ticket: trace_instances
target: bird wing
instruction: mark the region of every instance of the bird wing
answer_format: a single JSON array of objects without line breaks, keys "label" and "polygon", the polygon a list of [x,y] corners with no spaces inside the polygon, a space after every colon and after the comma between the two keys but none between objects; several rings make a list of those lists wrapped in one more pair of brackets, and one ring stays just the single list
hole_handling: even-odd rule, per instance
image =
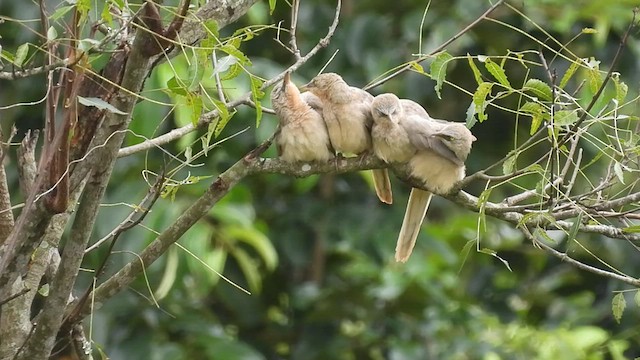
[{"label": "bird wing", "polygon": [[454,151],[452,151],[442,139],[435,135],[441,128],[448,124],[441,122],[413,115],[414,116],[408,116],[403,119],[402,124],[407,132],[411,144],[418,150],[428,150],[436,153],[446,159],[457,165],[463,165],[463,161],[457,157]]}]

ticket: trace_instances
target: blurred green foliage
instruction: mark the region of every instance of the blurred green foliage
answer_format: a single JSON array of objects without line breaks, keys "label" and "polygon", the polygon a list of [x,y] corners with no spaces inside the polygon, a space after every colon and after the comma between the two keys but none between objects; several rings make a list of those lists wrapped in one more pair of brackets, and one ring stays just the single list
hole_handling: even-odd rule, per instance
[{"label": "blurred green foliage", "polygon": [[[512,225],[488,220],[477,248],[494,250],[499,258],[475,251],[478,216],[439,198],[434,200],[413,255],[407,264],[393,264],[393,251],[409,188],[394,179],[395,205],[378,204],[365,173],[295,179],[276,175],[249,178],[241,183],[156,264],[126,292],[113,299],[91,317],[92,339],[113,359],[581,359],[625,359],[640,356],[635,292],[623,293],[629,306],[618,323],[611,312],[614,291],[627,289],[619,283],[575,269],[527,243]],[[127,206],[143,196],[148,186],[140,174],[168,169],[177,191],[159,202],[141,226],[125,234],[116,249],[122,252],[110,259],[109,270],[114,272],[146,244],[200,194],[209,181],[274,131],[277,119],[266,114],[257,129],[255,109],[240,108],[222,132],[210,144],[251,128],[207,150],[207,157],[184,157],[201,152],[206,132],[192,133],[164,148],[190,164],[187,168],[158,149],[119,160],[105,203],[94,232],[96,239],[106,234],[132,210]],[[422,37],[419,32],[425,1],[390,2],[345,0],[339,28],[329,46],[292,77],[299,85],[314,76],[339,49],[326,70],[340,73],[357,87],[441,44],[481,14],[491,4],[471,0],[433,1],[426,15]],[[512,3],[541,28],[503,6],[491,16],[546,42],[544,30],[564,44],[589,27],[597,32],[578,36],[569,47],[580,57],[595,57],[606,68],[632,15],[633,1],[597,1],[528,0]],[[436,95],[435,81],[416,72],[407,73],[374,89],[373,93],[390,92],[421,102],[434,117],[463,121],[477,84],[465,54],[498,56],[539,47],[531,38],[487,20],[446,48],[456,58],[447,65],[446,80],[460,89],[444,83]],[[172,78],[185,89],[196,75],[205,88],[215,88],[211,67],[194,76],[195,53],[159,66],[147,82],[143,95],[158,102],[143,101],[137,106],[131,130],[147,138],[193,121],[193,109],[179,93],[170,89]],[[293,62],[293,57],[273,41],[277,30],[266,25],[289,21],[290,8],[281,0],[271,15],[267,1],[257,3],[244,18],[221,31],[221,36],[230,36],[237,30],[251,25],[256,34],[238,47],[251,61],[245,65],[256,76],[269,79]],[[472,129],[478,140],[467,163],[469,173],[494,163],[513,147],[515,129],[520,137],[528,137],[531,121],[514,121],[513,115],[488,106],[486,120]],[[324,35],[333,17],[334,1],[302,1],[297,36],[303,53]],[[628,273],[639,271],[634,251],[619,241],[593,237],[585,239],[599,255]],[[1,105],[41,98],[44,89],[27,80],[0,84]],[[19,107],[0,113],[4,130],[14,122],[21,132],[41,126],[41,107]],[[633,38],[617,69],[628,84],[638,84],[638,40]],[[35,40],[6,21],[0,28],[3,49],[14,51],[18,44]],[[0,2],[0,13],[22,18],[37,18],[36,7],[30,2]],[[224,81],[226,93],[231,99],[252,89],[248,75]],[[523,69],[511,60],[505,68],[510,79],[524,78]],[[84,266],[91,269],[104,254],[104,248],[89,255]],[[218,277],[218,272],[250,292],[250,296]],[[519,106],[507,98],[499,104],[512,109]],[[472,184],[468,190],[479,196],[482,184]],[[509,190],[492,192],[492,198],[505,198]],[[17,190],[16,174],[8,171],[12,188]],[[527,78],[547,79],[541,69]],[[144,140],[130,134],[126,146]],[[204,103],[199,111],[215,109],[215,103]],[[586,254],[576,253],[583,261],[594,261]],[[78,287],[89,286],[89,273]],[[537,186],[525,179],[523,188]],[[570,63],[559,63],[564,74]]]}]

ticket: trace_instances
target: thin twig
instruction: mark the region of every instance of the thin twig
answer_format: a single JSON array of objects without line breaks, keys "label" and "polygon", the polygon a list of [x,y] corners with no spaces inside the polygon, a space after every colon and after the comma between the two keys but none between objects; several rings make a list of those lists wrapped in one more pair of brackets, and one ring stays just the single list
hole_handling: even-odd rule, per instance
[{"label": "thin twig", "polygon": [[619,44],[619,46],[612,61],[609,69],[602,83],[588,105],[584,110],[580,117],[572,126],[569,132],[567,132],[559,142],[557,146],[562,146],[567,141],[571,134],[575,132],[586,119],[590,111],[599,99],[612,75],[617,64],[618,64],[620,56],[626,45],[629,35],[636,25],[636,17],[639,10],[638,8],[634,8],[633,13],[633,17]]},{"label": "thin twig", "polygon": [[505,0],[499,0],[480,16],[452,37],[432,51],[427,55],[421,56],[417,59],[402,67],[381,79],[369,84],[362,89],[369,90],[379,86],[412,68],[412,63],[419,63],[431,57],[444,49],[453,42],[476,26],[480,22],[486,18],[492,12],[502,4]]}]

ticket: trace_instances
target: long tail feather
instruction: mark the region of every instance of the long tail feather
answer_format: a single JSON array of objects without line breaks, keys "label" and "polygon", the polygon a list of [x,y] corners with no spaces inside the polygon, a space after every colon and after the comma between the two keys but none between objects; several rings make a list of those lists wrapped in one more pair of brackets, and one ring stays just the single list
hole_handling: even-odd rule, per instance
[{"label": "long tail feather", "polygon": [[387,169],[376,169],[372,171],[375,191],[380,201],[387,204],[392,204],[393,200],[391,185],[389,175]]},{"label": "long tail feather", "polygon": [[411,254],[416,242],[418,234],[427,211],[432,195],[431,193],[417,188],[413,188],[410,195],[401,229],[397,241],[395,257],[396,261],[401,262],[406,262]]}]

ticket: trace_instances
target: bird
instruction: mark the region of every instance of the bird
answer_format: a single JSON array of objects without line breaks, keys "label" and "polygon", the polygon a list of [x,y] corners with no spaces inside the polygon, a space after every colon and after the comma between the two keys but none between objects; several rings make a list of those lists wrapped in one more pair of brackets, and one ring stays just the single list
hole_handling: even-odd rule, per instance
[{"label": "bird", "polygon": [[273,88],[271,95],[271,100],[273,108],[279,120],[279,129],[275,138],[279,156],[283,160],[289,162],[327,161],[335,157],[329,137],[326,125],[322,116],[322,105],[319,99],[311,93],[301,93],[297,87],[291,81],[289,72],[286,72],[282,81]]},{"label": "bird", "polygon": [[[372,103],[372,113],[374,121],[372,129],[372,140],[374,153],[386,163],[403,163],[408,164],[410,175],[420,181],[429,189],[440,194],[447,194],[465,175],[465,161],[471,149],[472,144],[476,139],[464,124],[435,119],[424,115],[418,108],[403,101],[393,94],[386,93],[376,96]],[[395,259],[399,262],[406,262],[411,254],[432,196],[431,192],[416,188],[412,188],[396,247]]]},{"label": "bird", "polygon": [[[341,76],[335,73],[323,73],[313,78],[309,83],[302,86],[301,90],[309,92],[317,96],[322,103],[322,115],[327,126],[331,144],[335,151],[343,155],[348,154],[361,155],[371,150],[371,139],[370,130],[372,125],[371,104],[374,96],[365,91],[347,84]],[[387,169],[374,169],[372,172],[375,190],[378,197],[384,203],[391,204],[393,200],[391,186]]]}]

